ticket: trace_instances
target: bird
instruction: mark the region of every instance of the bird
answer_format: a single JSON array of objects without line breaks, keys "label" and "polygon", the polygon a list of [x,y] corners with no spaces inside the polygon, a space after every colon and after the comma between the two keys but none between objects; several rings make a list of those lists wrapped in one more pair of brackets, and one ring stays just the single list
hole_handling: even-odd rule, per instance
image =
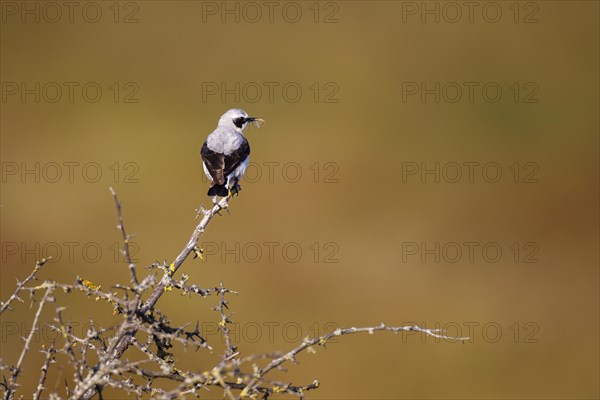
[{"label": "bird", "polygon": [[251,117],[242,109],[235,108],[227,110],[220,118],[217,127],[207,137],[200,151],[203,162],[203,171],[211,182],[207,195],[216,199],[216,196],[225,197],[238,193],[241,188],[239,181],[245,173],[249,163],[250,145],[243,133],[251,122],[257,127],[265,121],[260,118]]}]

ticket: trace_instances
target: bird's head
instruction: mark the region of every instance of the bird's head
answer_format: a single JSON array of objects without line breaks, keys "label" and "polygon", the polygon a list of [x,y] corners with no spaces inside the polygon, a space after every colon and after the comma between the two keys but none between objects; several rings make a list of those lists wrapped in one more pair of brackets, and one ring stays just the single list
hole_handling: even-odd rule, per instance
[{"label": "bird's head", "polygon": [[238,132],[243,133],[248,126],[249,123],[254,123],[257,128],[265,121],[260,118],[254,117],[250,117],[244,110],[240,109],[230,109],[223,114],[220,119],[218,125],[226,127],[231,127],[237,130]]}]

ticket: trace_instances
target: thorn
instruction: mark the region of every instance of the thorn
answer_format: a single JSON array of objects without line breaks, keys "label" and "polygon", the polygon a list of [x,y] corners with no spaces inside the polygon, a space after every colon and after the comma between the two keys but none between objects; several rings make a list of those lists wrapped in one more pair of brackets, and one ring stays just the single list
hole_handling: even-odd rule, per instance
[{"label": "thorn", "polygon": [[203,261],[205,261],[204,252],[202,248],[200,248],[196,245],[193,249],[194,255],[194,259],[198,258],[198,257]]},{"label": "thorn", "polygon": [[196,213],[195,220],[196,220],[200,217],[201,213],[202,215],[206,215],[207,211],[202,204],[200,207],[196,209],[195,208]]}]

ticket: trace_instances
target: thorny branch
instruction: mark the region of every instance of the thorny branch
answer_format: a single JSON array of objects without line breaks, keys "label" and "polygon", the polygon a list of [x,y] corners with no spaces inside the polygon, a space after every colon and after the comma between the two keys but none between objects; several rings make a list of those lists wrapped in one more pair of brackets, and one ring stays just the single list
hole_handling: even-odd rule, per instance
[{"label": "thorny branch", "polygon": [[5,398],[12,399],[17,388],[18,387],[17,380],[21,371],[23,362],[28,351],[29,351],[32,339],[37,330],[40,315],[44,306],[49,299],[53,289],[48,286],[38,306],[29,334],[26,339],[22,350],[16,365],[10,369],[11,375],[8,383],[5,387],[6,391]]},{"label": "thorny branch", "polygon": [[220,215],[220,211],[228,208],[228,201],[231,197],[227,197],[215,204],[210,210],[201,209],[201,213],[204,215],[200,222],[196,227],[191,237],[185,247],[175,259],[173,263],[169,266],[169,270],[165,272],[162,279],[144,304],[141,311],[144,313],[153,308],[160,298],[169,284],[171,278],[191,253],[197,248],[197,244],[201,236],[208,225],[215,215]]},{"label": "thorny branch", "polygon": [[[59,358],[73,369],[72,383],[65,382],[67,397],[71,399],[91,399],[97,395],[100,400],[106,387],[117,390],[132,397],[140,397],[146,394],[153,398],[174,400],[188,396],[199,397],[201,389],[222,388],[224,397],[229,399],[258,398],[266,399],[275,394],[285,394],[302,398],[306,392],[319,388],[319,380],[303,385],[270,380],[266,377],[272,370],[281,370],[286,362],[297,363],[297,356],[304,351],[313,352],[318,345],[324,347],[336,337],[359,333],[418,331],[435,338],[463,341],[469,338],[455,338],[444,335],[442,331],[414,326],[389,327],[384,324],[371,327],[337,329],[323,336],[305,339],[297,346],[286,352],[243,355],[233,343],[229,327],[232,316],[226,295],[236,293],[221,285],[210,288],[203,288],[195,284],[187,284],[189,277],[184,273],[179,281],[172,278],[190,254],[203,257],[198,243],[210,221],[223,210],[228,208],[230,197],[224,198],[207,210],[203,208],[198,212],[201,218],[184,248],[170,265],[153,264],[152,268],[161,268],[164,272],[158,283],[154,274],[149,274],[140,281],[129,251],[130,237],[124,227],[121,204],[115,191],[111,190],[117,209],[119,223],[117,227],[123,239],[123,253],[131,275],[131,286],[116,284],[107,291],[87,280],[78,277],[73,285],[47,280],[39,285],[27,286],[36,276],[47,260],[38,261],[30,275],[21,282],[17,281],[17,288],[7,301],[1,304],[0,313],[11,309],[10,304],[16,300],[23,302],[20,294],[27,291],[34,303],[36,292],[43,292],[31,328],[16,364],[9,368],[9,378],[3,375],[0,384],[4,400],[13,400],[20,387],[17,380],[23,368],[24,359],[31,346],[33,337],[40,323],[40,316],[45,305],[54,301],[53,292],[59,290],[67,294],[81,293],[90,298],[108,303],[117,319],[113,325],[98,327],[90,320],[90,327],[81,337],[75,334],[71,323],[62,317],[66,307],[57,306],[54,323],[47,325],[59,334],[62,345],[53,344],[41,350],[45,355],[38,383],[33,395],[36,400],[41,398],[49,371]],[[200,334],[198,323],[192,331],[185,326],[172,325],[168,317],[155,307],[164,292],[176,290],[185,295],[194,294],[204,297],[214,294],[219,296],[219,303],[213,308],[220,316],[219,326],[225,345],[221,359],[212,369],[203,371],[188,371],[177,368],[177,359],[173,352],[176,345],[184,349],[191,345],[197,350],[203,348],[209,351],[214,350]],[[175,383],[175,388],[167,391],[161,383],[165,381]],[[57,387],[45,397],[60,399]],[[0,371],[7,368],[0,359]],[[135,354],[123,356],[130,348]],[[129,361],[142,355],[142,361]]]},{"label": "thorny branch", "polygon": [[41,368],[41,372],[40,377],[36,391],[33,396],[33,400],[39,400],[41,396],[42,391],[45,389],[44,385],[46,380],[48,371],[50,364],[55,362],[55,349],[53,345],[47,350],[42,350],[46,355],[45,361]]},{"label": "thorny branch", "polygon": [[219,328],[222,332],[225,343],[226,349],[223,355],[222,364],[230,360],[234,357],[239,354],[236,347],[232,343],[229,330],[228,325],[233,322],[229,319],[232,315],[227,313],[228,309],[229,311],[228,303],[225,299],[225,294],[231,291],[223,287],[222,282],[220,288],[220,301],[218,305],[213,309],[219,312],[221,317],[221,321],[219,323]]},{"label": "thorny branch", "polygon": [[[216,204],[210,209],[201,211],[204,215],[202,219],[195,229],[190,239],[184,248],[167,269],[164,273],[162,278],[149,297],[136,313],[143,315],[151,312],[158,301],[170,284],[171,278],[193,251],[197,248],[197,244],[207,225],[220,211],[227,208],[230,197],[226,197]],[[135,324],[130,324],[127,329],[122,329],[120,332],[119,340],[114,342],[115,345],[111,348],[106,361],[118,360],[125,352],[129,346],[132,338],[137,332]],[[104,370],[100,369],[88,375],[85,385],[88,389],[81,393],[80,397],[84,399],[90,399],[94,396],[96,391],[94,387],[101,384],[105,374]]]},{"label": "thorny branch", "polygon": [[19,294],[23,289],[27,283],[36,277],[36,274],[47,261],[47,258],[37,262],[34,269],[27,278],[21,282],[17,280],[17,287],[15,291],[9,298],[6,302],[1,302],[0,311],[0,316],[6,309],[10,310],[10,303],[16,300],[23,301],[19,296]]},{"label": "thorny branch", "polygon": [[112,187],[110,187],[111,194],[113,195],[116,205],[118,215],[119,223],[117,227],[120,231],[122,235],[124,243],[123,248],[123,252],[131,274],[132,278],[132,283],[134,286],[139,284],[138,283],[135,264],[132,261],[130,254],[129,246],[130,240],[130,236],[126,233],[122,216],[122,208],[116,193]]}]

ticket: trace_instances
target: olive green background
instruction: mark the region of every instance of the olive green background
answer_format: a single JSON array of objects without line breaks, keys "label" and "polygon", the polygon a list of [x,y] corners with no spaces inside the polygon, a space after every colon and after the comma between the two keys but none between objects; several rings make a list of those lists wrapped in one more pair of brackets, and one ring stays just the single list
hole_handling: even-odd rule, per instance
[{"label": "olive green background", "polygon": [[[78,82],[73,103],[64,98],[55,103],[12,94],[1,101],[1,158],[4,165],[46,166],[68,162],[97,163],[103,174],[96,183],[86,182],[78,166],[70,183],[65,166],[57,183],[30,175],[3,175],[1,199],[1,299],[11,295],[16,278],[25,278],[38,258],[26,250],[57,245],[63,250],[61,259],[44,267],[39,278],[73,282],[78,275],[104,287],[129,280],[126,265],[114,260],[114,243],[119,241],[115,208],[108,187],[113,185],[122,200],[127,231],[134,234],[139,271],[154,261],[171,261],[185,245],[194,226],[195,207],[209,204],[199,156],[200,145],[226,109],[237,106],[268,121],[261,129],[248,128],[255,177],[231,203],[231,211],[212,221],[203,238],[206,248],[241,249],[234,255],[221,251],[204,262],[188,259],[181,271],[206,288],[221,283],[240,293],[230,303],[238,329],[238,345],[244,354],[290,349],[305,335],[323,334],[334,326],[400,325],[408,323],[448,327],[448,334],[473,337],[463,344],[388,333],[346,337],[314,354],[305,354],[280,379],[306,385],[318,378],[323,385],[308,398],[378,399],[383,398],[591,399],[599,397],[598,154],[599,5],[594,1],[542,1],[518,4],[520,22],[514,23],[513,2],[496,2],[503,12],[498,23],[486,22],[478,5],[471,23],[465,13],[457,23],[403,14],[409,4],[391,1],[317,3],[319,23],[314,22],[314,2],[298,2],[303,17],[295,24],[283,19],[281,1],[270,23],[265,13],[257,23],[204,14],[200,1],[136,1],[133,5],[119,4],[119,23],[113,22],[113,2],[97,2],[103,13],[99,23],[85,22],[77,8],[72,23],[65,17],[54,23],[4,14],[1,29],[1,81],[22,83]],[[472,162],[500,164],[503,177],[496,183],[487,182],[478,168],[471,183],[464,174],[457,183],[415,175],[402,178],[403,163],[452,165]],[[177,324],[199,321],[212,329],[219,318],[211,309],[217,298],[188,298],[171,291],[158,304]],[[1,359],[14,364],[34,312],[27,301],[2,316]],[[416,95],[403,99],[403,82],[423,82],[430,88],[450,82],[478,82],[472,103],[465,95],[457,102]],[[112,321],[110,306],[75,294],[58,298],[68,307],[65,315],[83,326],[91,316],[100,323]],[[433,248],[436,244],[480,242],[471,263],[465,253],[454,263],[450,252],[437,263],[433,255],[406,255],[407,242]],[[240,102],[202,91],[214,82],[228,85],[278,85],[271,100],[265,90],[255,103],[253,92],[240,93]],[[195,371],[211,367],[223,349],[218,334],[206,334],[216,351],[178,352],[182,367]],[[26,358],[21,382],[28,389],[37,384],[40,356],[33,350]],[[515,182],[511,165],[538,167],[534,183]],[[104,91],[98,103],[86,102],[79,89],[87,82],[97,82]],[[486,82],[497,82],[503,90],[499,102],[487,102],[480,93]],[[73,377],[67,365],[52,370],[47,385],[50,389]],[[497,263],[483,257],[480,249],[487,242],[498,244],[504,253]],[[302,97],[295,103],[280,90],[289,83],[302,87]],[[82,248],[102,248],[97,263],[82,255]],[[294,263],[281,249],[301,248],[301,259]],[[121,84],[119,102],[115,102],[109,85]],[[521,91],[517,103],[509,86],[517,82]],[[137,103],[122,102],[133,86]],[[268,258],[266,243],[276,242],[273,259]],[[522,101],[532,87],[537,89],[533,102]],[[53,320],[52,307],[42,314],[43,323]],[[121,22],[133,10],[137,23]],[[521,248],[516,260],[510,247],[515,242]],[[73,243],[75,251],[70,259],[65,243]],[[522,23],[535,10],[536,23]],[[254,263],[256,243],[264,252]],[[535,263],[523,262],[533,248]],[[36,339],[36,349],[53,335]],[[317,103],[314,98],[315,81],[320,89]],[[323,23],[329,12],[337,22]],[[303,174],[293,183],[296,168]]]}]

